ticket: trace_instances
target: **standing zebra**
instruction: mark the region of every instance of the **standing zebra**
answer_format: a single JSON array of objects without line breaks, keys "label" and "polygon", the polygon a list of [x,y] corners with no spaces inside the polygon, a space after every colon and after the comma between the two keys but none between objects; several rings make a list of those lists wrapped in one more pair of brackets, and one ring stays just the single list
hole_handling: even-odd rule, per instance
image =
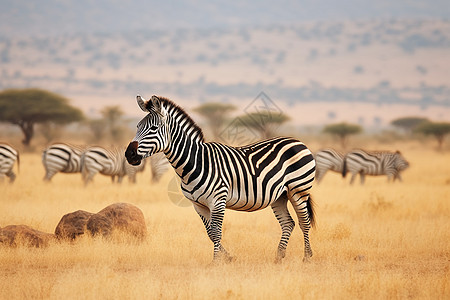
[{"label": "standing zebra", "polygon": [[361,184],[364,184],[365,179],[365,175],[387,175],[388,181],[397,179],[401,180],[400,172],[408,168],[409,164],[399,151],[393,152],[384,151],[378,152],[371,152],[358,149],[350,152],[345,156],[343,165],[342,174],[345,178],[347,171],[353,174],[352,175],[350,183],[353,183],[357,174],[360,174]]},{"label": "standing zebra", "polygon": [[314,224],[314,214],[312,201],[310,194],[315,172],[315,160],[309,149],[300,141],[290,138],[279,137],[240,147],[234,147],[212,142],[205,142],[202,131],[188,115],[178,106],[168,99],[154,96],[149,101],[145,101],[137,95],[137,102],[141,109],[149,114],[138,123],[136,136],[126,149],[126,158],[131,165],[139,165],[143,159],[159,152],[163,152],[181,180],[181,188],[185,197],[191,200],[196,211],[199,215],[214,246],[214,260],[222,258],[229,262],[232,258],[221,244],[223,219],[226,208],[249,212],[258,210],[271,206],[275,215],[281,226],[282,232],[275,261],[280,262],[285,255],[287,244],[295,224],[288,211],[287,202],[291,202],[297,215],[304,238],[304,261],[308,260],[312,255],[309,239],[309,230]]},{"label": "standing zebra", "polygon": [[86,150],[86,146],[63,143],[54,143],[48,147],[43,151],[42,160],[46,173],[44,177],[44,181],[51,181],[52,177],[58,172],[65,173],[77,173],[81,172],[81,157],[82,153]]},{"label": "standing zebra", "polygon": [[82,154],[81,163],[82,177],[86,186],[90,182],[97,173],[109,176],[111,176],[113,183],[117,175],[119,184],[123,178],[123,177],[127,175],[130,181],[134,183],[136,182],[136,173],[144,171],[145,164],[138,166],[133,166],[126,163],[124,152],[125,149],[116,147],[108,149],[98,146],[91,146]]},{"label": "standing zebra", "polygon": [[19,169],[20,162],[19,155],[18,151],[9,145],[5,143],[0,143],[0,181],[3,181],[5,176],[9,177],[10,183],[14,182],[16,177],[15,173],[13,172],[13,168],[16,161],[17,161],[17,168]]},{"label": "standing zebra", "polygon": [[328,147],[327,149],[323,149],[318,151],[315,155],[316,165],[316,179],[319,183],[323,178],[328,170],[334,171],[342,174],[343,163],[344,155],[337,151]]}]

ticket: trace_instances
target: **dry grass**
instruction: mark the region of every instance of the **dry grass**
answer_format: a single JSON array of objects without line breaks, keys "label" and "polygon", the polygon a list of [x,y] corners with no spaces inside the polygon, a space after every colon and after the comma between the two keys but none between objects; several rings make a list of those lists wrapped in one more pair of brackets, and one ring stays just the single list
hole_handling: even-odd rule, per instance
[{"label": "dry grass", "polygon": [[207,299],[237,298],[241,299],[302,298],[325,299],[400,299],[405,298],[450,299],[450,154],[411,148],[404,153],[413,166],[404,173],[404,183],[387,184],[386,178],[367,178],[365,186],[349,186],[336,174],[327,174],[322,183],[314,188],[318,227],[310,233],[314,255],[311,263],[302,263],[303,241],[298,225],[294,231],[285,260],[280,266],[273,263],[280,232],[279,226],[270,209],[254,213],[243,213],[227,211],[224,223],[224,246],[237,258],[232,264],[210,266],[213,250],[200,220],[192,208],[175,206],[167,197],[167,187],[172,175],[168,174],[159,185],[151,185],[148,171],[138,177],[138,184],[111,185],[109,178],[98,175],[91,186],[84,188],[80,176],[58,174],[50,185],[41,181],[44,172],[38,154],[23,154],[21,171],[14,185],[1,184],[0,225],[25,224],[46,232],[53,232],[62,215],[80,209],[95,212],[114,202],[130,202],[144,211],[150,235],[144,244],[113,243],[99,239],[84,238],[73,244],[52,244],[46,249],[10,248],[0,247],[0,299],[7,299],[116,299],[152,299],[156,298]]}]

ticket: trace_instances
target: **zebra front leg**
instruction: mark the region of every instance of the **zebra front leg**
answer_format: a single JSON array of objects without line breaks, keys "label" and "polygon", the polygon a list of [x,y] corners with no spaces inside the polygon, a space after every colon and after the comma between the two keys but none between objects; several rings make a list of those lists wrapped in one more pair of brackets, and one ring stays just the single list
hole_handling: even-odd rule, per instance
[{"label": "zebra front leg", "polygon": [[214,261],[221,260],[228,262],[232,261],[232,257],[228,253],[221,244],[222,232],[222,227],[225,210],[226,204],[224,200],[218,200],[214,205],[214,206],[211,210],[210,237],[213,242],[214,246]]},{"label": "zebra front leg", "polygon": [[[223,210],[220,205],[219,207],[214,207],[212,211],[207,207],[206,207],[194,202],[194,207],[196,211],[199,215],[204,225],[208,235],[210,239],[214,245],[214,260],[220,259],[220,258],[227,262],[231,262],[233,259],[233,257],[229,255],[225,248],[220,244],[221,236],[221,230],[223,219],[225,207],[225,202],[223,205]],[[222,210],[222,213],[219,212]]]},{"label": "zebra front leg", "polygon": [[278,246],[277,255],[274,263],[281,263],[282,259],[285,257],[287,245],[292,232],[295,226],[295,222],[290,215],[287,206],[287,196],[284,194],[276,201],[271,205],[273,211],[281,227],[282,233],[280,241]]},{"label": "zebra front leg", "polygon": [[354,184],[353,183],[357,175],[357,173],[352,173],[352,178],[351,176],[350,184]]},{"label": "zebra front leg", "polygon": [[360,172],[360,177],[361,185],[364,185],[365,181],[365,174],[362,172]]}]

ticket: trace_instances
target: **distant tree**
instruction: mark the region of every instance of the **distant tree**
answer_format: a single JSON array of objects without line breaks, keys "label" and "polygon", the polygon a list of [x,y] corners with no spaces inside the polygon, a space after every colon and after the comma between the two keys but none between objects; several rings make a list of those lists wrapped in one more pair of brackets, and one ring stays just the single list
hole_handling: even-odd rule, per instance
[{"label": "distant tree", "polygon": [[428,118],[418,117],[402,117],[391,121],[391,125],[392,125],[401,129],[405,131],[405,133],[411,134],[421,123],[428,122]]},{"label": "distant tree", "polygon": [[38,131],[41,133],[45,140],[46,144],[48,144],[52,141],[56,139],[61,138],[60,137],[62,133],[61,127],[54,123],[50,122],[42,122],[38,128]]},{"label": "distant tree", "polygon": [[265,139],[273,137],[276,135],[276,128],[290,119],[289,116],[282,113],[273,114],[269,114],[266,112],[256,112],[252,113],[246,114],[239,117],[241,121],[239,124],[241,126],[247,126],[259,132],[261,136],[261,138]]},{"label": "distant tree", "polygon": [[86,122],[86,123],[88,127],[89,127],[92,134],[92,142],[97,143],[104,137],[106,131],[105,126],[106,128],[105,121],[102,119],[91,119]]},{"label": "distant tree", "polygon": [[[102,116],[107,129],[114,140],[120,140],[123,134],[124,130],[122,124],[122,120],[124,113],[120,107],[118,106],[105,106],[101,111]],[[100,125],[97,122],[96,126]]]},{"label": "distant tree", "polygon": [[28,147],[34,135],[34,126],[41,123],[50,122],[58,124],[66,124],[84,119],[82,111],[70,105],[68,99],[60,95],[44,90],[32,88],[33,89],[10,89],[0,92],[0,121],[10,123],[20,127],[24,135],[23,144]]},{"label": "distant tree", "polygon": [[425,122],[420,125],[416,128],[416,132],[422,133],[426,135],[432,135],[437,139],[438,143],[438,148],[442,150],[442,146],[445,136],[450,133],[450,123],[444,122]]},{"label": "distant tree", "polygon": [[194,109],[195,113],[196,112],[206,119],[211,130],[214,139],[217,139],[223,128],[223,126],[228,118],[230,112],[231,112],[237,108],[233,105],[229,104],[217,103],[206,103]]},{"label": "distant tree", "polygon": [[345,149],[346,147],[347,140],[348,136],[362,132],[363,130],[361,126],[354,124],[350,124],[343,122],[344,123],[331,124],[324,127],[323,132],[326,133],[336,136],[340,139],[341,146]]}]

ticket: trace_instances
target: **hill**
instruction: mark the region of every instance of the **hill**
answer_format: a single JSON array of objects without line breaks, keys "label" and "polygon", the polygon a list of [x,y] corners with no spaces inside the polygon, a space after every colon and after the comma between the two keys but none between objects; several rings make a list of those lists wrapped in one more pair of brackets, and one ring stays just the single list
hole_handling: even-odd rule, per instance
[{"label": "hill", "polygon": [[361,21],[319,21],[287,25],[245,26],[205,29],[132,30],[124,32],[94,33],[71,33],[42,37],[4,37],[0,39],[1,82],[0,88],[38,86],[61,93],[73,99],[73,103],[93,115],[103,106],[108,104],[121,105],[130,116],[139,114],[133,99],[138,92],[147,97],[153,94],[164,95],[189,108],[206,101],[222,101],[247,105],[261,92],[265,93],[283,110],[291,114],[296,124],[315,124],[345,120],[354,121],[367,126],[385,124],[393,118],[407,114],[424,115],[431,118],[444,119],[450,114],[450,21],[442,20],[392,18],[383,20]]}]

